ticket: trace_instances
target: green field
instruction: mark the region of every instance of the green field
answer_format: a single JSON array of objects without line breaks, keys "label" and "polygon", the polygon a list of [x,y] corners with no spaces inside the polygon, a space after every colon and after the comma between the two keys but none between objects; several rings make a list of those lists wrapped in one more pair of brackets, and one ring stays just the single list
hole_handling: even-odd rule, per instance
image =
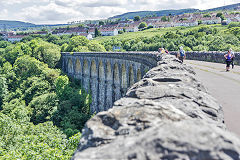
[{"label": "green field", "polygon": [[190,51],[224,51],[232,47],[236,51],[240,51],[239,45],[240,36],[240,32],[239,23],[231,23],[233,24],[223,26],[219,24],[213,25],[203,25],[192,27],[178,27],[160,28],[158,29],[154,28],[132,33],[124,33],[116,36],[102,37],[97,37],[94,41],[98,42],[105,46],[106,50],[111,51],[113,46],[120,46],[122,51],[156,51],[160,47],[166,48],[171,51],[178,50],[179,46],[183,46],[185,50]]}]

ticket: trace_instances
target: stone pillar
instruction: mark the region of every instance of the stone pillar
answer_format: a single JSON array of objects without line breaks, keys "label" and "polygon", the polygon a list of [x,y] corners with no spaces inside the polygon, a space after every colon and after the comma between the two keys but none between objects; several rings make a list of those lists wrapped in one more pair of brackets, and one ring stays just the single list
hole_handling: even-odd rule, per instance
[{"label": "stone pillar", "polygon": [[106,88],[106,104],[104,108],[104,110],[107,110],[113,106],[114,99],[113,98],[113,91],[114,93],[113,88],[113,80],[106,80],[105,86]]},{"label": "stone pillar", "polygon": [[105,84],[106,79],[105,76],[106,78],[105,74],[106,74],[105,70],[106,70],[105,68],[106,64],[103,64],[101,60],[99,63],[98,78],[99,76],[98,80],[99,80],[98,84],[99,90],[98,103],[98,107],[100,111],[104,111],[105,109],[105,88],[107,88],[106,85],[108,84]]},{"label": "stone pillar", "polygon": [[97,78],[98,80],[97,76],[92,76],[90,80],[91,92],[92,100],[91,107],[91,111],[92,113],[96,112],[96,113],[101,111],[100,109],[99,111],[98,104],[98,82]]},{"label": "stone pillar", "polygon": [[128,85],[129,83],[128,87],[130,87],[135,83],[134,78],[133,64],[132,66],[131,64],[128,68],[130,69],[128,69],[128,73],[129,77],[128,75],[129,79],[129,82]]},{"label": "stone pillar", "polygon": [[137,73],[138,69],[136,65],[137,64],[134,64],[133,69],[134,79],[134,83],[138,82],[137,81]]},{"label": "stone pillar", "polygon": [[114,91],[113,98],[114,96],[113,101],[114,102],[121,98],[121,86],[120,82],[121,82],[120,72],[119,68],[120,68],[118,64],[116,62],[114,65],[113,84],[113,93]]},{"label": "stone pillar", "polygon": [[89,75],[90,69],[89,64],[87,60],[84,60],[83,69],[83,87],[85,91],[89,93],[90,85],[89,86],[90,78],[90,73]]},{"label": "stone pillar", "polygon": [[121,97],[125,96],[125,95],[127,91],[128,85],[128,75],[129,77],[128,73],[128,69],[125,64],[122,64],[121,71]]},{"label": "stone pillar", "polygon": [[68,62],[67,71],[68,74],[71,78],[74,74],[74,68],[72,58],[68,58]]},{"label": "stone pillar", "polygon": [[94,60],[91,62],[90,75],[90,82],[91,94],[92,98],[91,109],[92,113],[96,112],[96,113],[100,111],[98,107],[98,75],[97,70],[96,63]]},{"label": "stone pillar", "polygon": [[105,110],[106,110],[112,107],[113,105],[113,100],[114,102],[113,95],[113,67],[110,63],[109,60],[106,64],[106,75],[105,88],[106,86],[105,91],[106,98],[105,102],[106,106],[105,104]]},{"label": "stone pillar", "polygon": [[75,72],[74,76],[76,79],[81,80],[82,78],[82,67],[81,62],[79,58],[79,57],[76,58],[75,67]]}]

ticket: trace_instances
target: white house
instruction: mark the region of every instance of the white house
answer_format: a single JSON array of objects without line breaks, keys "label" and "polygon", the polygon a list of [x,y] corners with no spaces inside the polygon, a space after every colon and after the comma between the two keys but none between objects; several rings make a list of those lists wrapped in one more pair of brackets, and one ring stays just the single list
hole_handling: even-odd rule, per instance
[{"label": "white house", "polygon": [[93,35],[88,33],[81,33],[78,35],[83,36],[84,36],[89,40],[93,39]]},{"label": "white house", "polygon": [[226,23],[228,24],[232,22],[240,22],[240,18],[239,15],[231,14],[227,14],[229,15],[224,15],[224,16],[226,19]]},{"label": "white house", "polygon": [[27,35],[12,35],[7,37],[8,41],[13,42],[17,41],[18,42],[22,40],[22,38],[26,36]]},{"label": "white house", "polygon": [[[151,24],[154,28],[163,28],[172,27],[172,22],[153,22],[155,23],[151,23]],[[149,24],[149,25],[150,25],[150,24]]]},{"label": "white house", "polygon": [[46,35],[49,33],[46,31],[40,31],[32,33],[33,34]]},{"label": "white house", "polygon": [[162,17],[150,17],[146,18],[146,21],[151,22],[155,21],[159,21],[160,22]]},{"label": "white house", "polygon": [[200,19],[198,19],[202,21],[202,24],[221,24],[221,18],[219,17],[204,17]]},{"label": "white house", "polygon": [[93,38],[95,35],[95,28],[89,28],[88,30],[88,34],[91,34]]},{"label": "white house", "polygon": [[102,36],[113,36],[118,35],[118,30],[115,28],[100,28],[99,31],[101,32]]},{"label": "white house", "polygon": [[63,35],[73,35],[71,34],[76,35],[80,35],[82,33],[87,33],[87,29],[85,28],[79,27],[75,27],[73,28],[63,28],[55,29],[52,33],[52,34]]},{"label": "white house", "polygon": [[193,26],[197,26],[198,25],[198,21],[196,20],[185,20],[181,21],[175,21],[172,23],[174,27],[181,26],[186,26],[184,27]]}]

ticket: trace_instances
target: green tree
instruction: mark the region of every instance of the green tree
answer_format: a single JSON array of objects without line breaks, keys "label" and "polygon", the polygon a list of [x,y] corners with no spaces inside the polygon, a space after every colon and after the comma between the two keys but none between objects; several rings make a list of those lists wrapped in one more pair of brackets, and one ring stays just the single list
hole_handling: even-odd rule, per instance
[{"label": "green tree", "polygon": [[103,45],[100,44],[96,42],[91,42],[88,44],[88,48],[90,51],[99,52],[106,52],[106,50]]},{"label": "green tree", "polygon": [[30,108],[26,106],[24,101],[19,99],[14,99],[9,102],[6,102],[3,106],[2,114],[3,113],[7,115],[18,122],[22,123],[29,122],[30,120],[31,110]]},{"label": "green tree", "polygon": [[121,34],[125,33],[121,30],[117,32],[119,33],[117,34]]},{"label": "green tree", "polygon": [[65,97],[66,99],[65,94],[67,93],[65,93],[67,86],[68,88],[69,82],[69,78],[66,76],[59,76],[55,81],[56,92],[57,96],[61,99]]},{"label": "green tree", "polygon": [[47,64],[48,64],[49,67],[54,68],[59,61],[61,56],[60,49],[60,47],[54,44],[46,42],[38,38],[39,39],[36,39],[32,40],[28,43],[32,50],[32,55],[37,59]]},{"label": "green tree", "polygon": [[81,135],[82,134],[78,133],[68,139],[66,137],[56,126],[54,126],[52,122],[47,122],[36,125],[31,123],[23,122],[25,123],[19,122],[7,115],[0,112],[0,122],[1,126],[0,135],[0,159],[70,159],[76,148],[78,144]]},{"label": "green tree", "polygon": [[52,88],[50,83],[46,80],[43,78],[32,76],[33,77],[28,77],[27,80],[24,80],[21,85],[20,87],[23,92],[22,99],[26,101],[24,102],[28,105],[31,102],[33,98],[41,95],[46,94],[50,92]]},{"label": "green tree", "polygon": [[47,41],[51,43],[55,43],[56,45],[56,42],[60,40],[60,37],[57,35],[48,34],[46,38]]},{"label": "green tree", "polygon": [[40,45],[37,50],[37,54],[39,58],[39,60],[47,64],[48,64],[49,67],[54,68],[59,61],[61,57],[60,48],[56,45],[49,43],[45,42],[41,42],[43,43],[40,43]]},{"label": "green tree", "polygon": [[166,22],[166,21],[170,21],[170,18],[166,16],[163,16],[161,19],[161,21]]},{"label": "green tree", "polygon": [[5,49],[5,54],[4,52],[3,56],[6,60],[12,64],[13,64],[18,57],[25,55],[30,55],[31,53],[31,48],[27,45],[23,43],[17,43],[19,44],[7,46]]},{"label": "green tree", "polygon": [[202,24],[202,20],[198,20],[198,25]]},{"label": "green tree", "polygon": [[52,69],[48,68],[47,64],[44,64],[44,63],[37,60],[33,57],[27,55],[25,56],[19,57],[14,64],[13,68],[15,73],[16,73],[17,77],[20,81],[25,80],[29,77],[37,76],[41,76],[45,78],[43,79],[46,79],[51,82],[55,80],[59,75],[59,71]]},{"label": "green tree", "polygon": [[212,16],[208,13],[206,14],[204,14],[203,17],[210,17]]},{"label": "green tree", "polygon": [[5,48],[10,45],[11,45],[11,43],[6,41],[0,41],[0,48]]},{"label": "green tree", "polygon": [[145,22],[141,22],[138,27],[139,29],[146,28],[147,27],[147,23]]},{"label": "green tree", "polygon": [[104,22],[103,21],[99,21],[99,25],[104,25]]},{"label": "green tree", "polygon": [[89,50],[87,46],[79,46],[75,48],[74,47],[72,51],[75,52],[89,52]]},{"label": "green tree", "polygon": [[54,113],[57,111],[58,101],[57,97],[55,93],[47,93],[34,98],[33,99],[30,103],[29,106],[32,110],[32,112],[31,121],[35,123],[36,124],[45,122],[51,119]]},{"label": "green tree", "polygon": [[140,21],[140,16],[135,16],[134,19],[134,21]]},{"label": "green tree", "polygon": [[222,15],[220,16],[221,20],[221,21],[225,20],[225,19],[224,15]]},{"label": "green tree", "polygon": [[97,29],[99,28],[95,28],[95,37],[101,36],[101,32]]},{"label": "green tree", "polygon": [[218,12],[216,15],[216,17],[221,17],[223,14],[224,13]]}]

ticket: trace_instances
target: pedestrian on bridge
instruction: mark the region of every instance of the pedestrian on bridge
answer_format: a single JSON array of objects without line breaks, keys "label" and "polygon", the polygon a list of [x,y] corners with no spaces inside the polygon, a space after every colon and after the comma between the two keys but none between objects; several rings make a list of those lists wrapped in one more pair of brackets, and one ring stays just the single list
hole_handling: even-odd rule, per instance
[{"label": "pedestrian on bridge", "polygon": [[182,46],[181,46],[177,55],[177,57],[183,64],[183,60],[187,58],[186,57],[185,51],[184,51]]},{"label": "pedestrian on bridge", "polygon": [[231,47],[229,50],[232,56],[232,62],[231,60],[232,68],[233,70],[234,67],[234,62],[235,54],[232,50]]},{"label": "pedestrian on bridge", "polygon": [[166,48],[165,50],[165,53],[168,54],[169,54],[169,52]]},{"label": "pedestrian on bridge", "polygon": [[230,49],[227,53],[227,54],[224,55],[224,56],[226,60],[226,71],[229,71],[230,65],[232,62],[232,55],[230,51]]},{"label": "pedestrian on bridge", "polygon": [[165,52],[164,48],[159,48],[158,51],[160,54],[164,54]]}]

